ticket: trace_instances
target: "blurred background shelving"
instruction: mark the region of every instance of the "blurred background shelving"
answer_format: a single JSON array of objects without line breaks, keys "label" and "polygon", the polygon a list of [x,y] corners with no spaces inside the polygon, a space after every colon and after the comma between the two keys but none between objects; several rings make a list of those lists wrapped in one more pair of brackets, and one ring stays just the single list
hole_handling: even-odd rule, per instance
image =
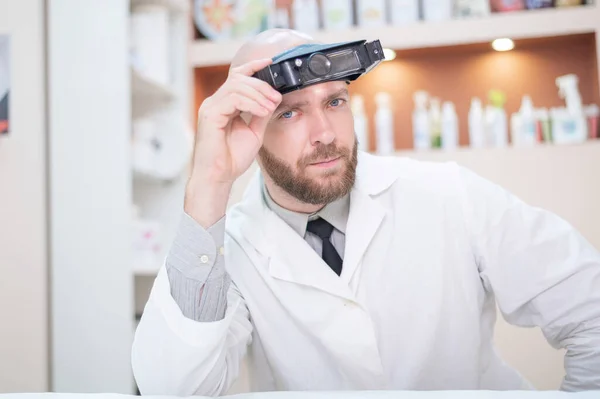
[{"label": "blurred background shelving", "polygon": [[[510,37],[514,39],[529,39],[588,33],[594,33],[599,30],[598,13],[593,5],[567,8],[556,8],[498,13],[493,14],[488,17],[475,17],[442,21],[421,21],[405,26],[385,26],[374,28],[363,28],[354,26],[350,28],[331,31],[321,29],[311,34],[316,40],[328,43],[365,39],[370,40],[379,39],[385,47],[397,50],[453,46],[489,42],[500,37]],[[227,64],[244,40],[222,40],[196,39],[190,47],[190,63],[197,68]]]},{"label": "blurred background shelving", "polygon": [[165,7],[171,11],[171,12],[185,14],[189,12],[190,8],[190,0],[131,0],[130,3],[132,8],[149,5],[155,5]]},{"label": "blurred background shelving", "polygon": [[132,255],[131,272],[133,276],[133,325],[137,327],[153,282],[174,236],[182,209],[184,189],[193,141],[193,128],[189,117],[191,69],[188,62],[187,55],[191,32],[190,26],[192,2],[188,0],[131,0],[130,30],[131,36],[130,50],[131,68],[132,116],[131,184],[132,196]]},{"label": "blurred background shelving", "polygon": [[[310,34],[316,39],[325,43],[359,39],[379,39],[384,47],[395,51],[396,58],[381,65],[369,74],[351,84],[350,93],[364,96],[369,135],[369,149],[375,151],[375,96],[379,91],[391,94],[394,113],[395,144],[397,149],[404,150],[413,148],[412,117],[414,107],[413,94],[421,89],[444,101],[450,101],[455,105],[459,123],[459,145],[468,146],[468,112],[473,96],[482,99],[485,105],[489,90],[499,90],[506,94],[505,109],[508,117],[519,109],[523,95],[530,95],[536,107],[550,108],[564,105],[564,99],[559,97],[555,79],[566,74],[576,74],[579,79],[579,87],[584,104],[600,104],[600,7],[592,4],[570,7],[495,13],[485,17],[475,17],[437,21],[420,21],[402,26],[359,27],[355,25],[346,29],[331,30],[319,29]],[[195,99],[193,103],[194,115],[199,105],[226,79],[228,62],[244,40],[212,40],[203,38],[197,29],[189,51],[189,59],[194,71]],[[515,43],[515,49],[507,52],[495,52],[489,44],[496,38],[511,38]]]}]

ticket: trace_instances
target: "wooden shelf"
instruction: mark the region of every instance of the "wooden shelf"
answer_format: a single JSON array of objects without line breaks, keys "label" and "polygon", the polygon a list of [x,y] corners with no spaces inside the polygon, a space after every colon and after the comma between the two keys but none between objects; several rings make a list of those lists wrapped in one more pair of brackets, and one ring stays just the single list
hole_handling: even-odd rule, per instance
[{"label": "wooden shelf", "polygon": [[487,162],[491,165],[495,164],[498,165],[505,159],[520,157],[524,159],[537,155],[554,159],[556,166],[560,166],[559,160],[563,155],[576,154],[594,154],[595,162],[600,161],[600,140],[596,139],[576,144],[562,144],[544,143],[536,145],[515,147],[510,145],[506,147],[500,148],[489,147],[485,148],[472,148],[467,146],[463,146],[453,150],[436,149],[420,150],[401,150],[396,152],[396,156],[412,158],[424,161],[442,162],[453,161],[461,162],[464,161],[470,161]]},{"label": "wooden shelf", "polygon": [[190,7],[190,0],[131,0],[131,8],[134,9],[135,7],[149,5],[157,5],[167,7],[171,12],[178,13],[185,13],[189,11]]},{"label": "wooden shelf", "polygon": [[131,69],[132,101],[132,117],[135,119],[148,115],[163,108],[167,104],[175,98],[175,94],[172,89],[162,84],[153,81],[142,75],[133,68]]},{"label": "wooden shelf", "polygon": [[[344,30],[316,32],[313,36],[316,40],[329,43],[363,39],[379,39],[384,47],[398,50],[431,47],[440,47],[488,42],[499,37],[509,37],[515,39],[523,39],[549,37],[596,32],[600,31],[600,6],[581,6],[561,9],[551,9],[495,14],[487,18],[460,19],[437,22],[421,22],[410,26],[402,27],[387,26],[379,28],[355,28]],[[201,67],[228,64],[232,57],[242,44],[243,40],[234,40],[214,41],[202,39],[191,44],[189,57],[192,67]]]}]

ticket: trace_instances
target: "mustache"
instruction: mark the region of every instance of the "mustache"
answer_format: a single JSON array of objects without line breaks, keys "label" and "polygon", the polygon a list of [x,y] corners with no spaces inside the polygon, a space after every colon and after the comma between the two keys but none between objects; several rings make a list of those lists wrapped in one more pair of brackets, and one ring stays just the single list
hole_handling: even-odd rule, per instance
[{"label": "mustache", "polygon": [[327,145],[321,144],[316,147],[316,148],[311,154],[304,157],[298,162],[298,167],[304,167],[309,165],[309,164],[323,161],[327,159],[342,157],[349,157],[349,150],[344,148],[340,148],[333,142]]}]

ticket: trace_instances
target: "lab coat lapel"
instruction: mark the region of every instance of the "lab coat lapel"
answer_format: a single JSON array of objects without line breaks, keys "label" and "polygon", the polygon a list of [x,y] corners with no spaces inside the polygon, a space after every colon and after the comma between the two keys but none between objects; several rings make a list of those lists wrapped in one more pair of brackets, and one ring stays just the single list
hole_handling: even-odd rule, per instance
[{"label": "lab coat lapel", "polygon": [[[400,171],[392,169],[392,161],[381,158],[376,162],[373,155],[359,151],[359,160],[357,170],[355,186],[351,193],[349,215],[346,232],[346,246],[342,273],[341,277],[348,285],[363,260],[366,253],[375,236],[379,230],[386,214],[386,209],[376,197],[391,186],[397,180]],[[389,161],[390,168],[385,167]]]},{"label": "lab coat lapel", "polygon": [[337,276],[308,243],[272,211],[267,206],[262,196],[262,177],[258,171],[246,192],[244,204],[239,208],[240,223],[244,224],[243,235],[261,253],[269,258],[268,269],[271,276],[277,279],[314,288],[348,300],[355,300],[354,294],[348,285],[379,228],[385,216],[385,209],[374,196],[388,188],[398,178],[396,173],[381,173],[382,162],[373,162],[373,155],[360,152],[356,183],[350,195],[350,208],[346,234],[344,262],[341,276]]},{"label": "lab coat lapel", "polygon": [[351,192],[349,217],[346,232],[346,242],[342,273],[341,278],[348,284],[360,264],[365,253],[378,230],[385,215],[385,210],[377,201],[371,198],[368,194],[357,188]]},{"label": "lab coat lapel", "polygon": [[272,276],[277,279],[314,288],[345,299],[353,300],[353,295],[346,282],[338,276],[331,269],[308,243],[296,232],[275,214],[271,211],[266,224],[267,236],[276,238],[277,244],[273,251],[269,264],[269,271]]}]

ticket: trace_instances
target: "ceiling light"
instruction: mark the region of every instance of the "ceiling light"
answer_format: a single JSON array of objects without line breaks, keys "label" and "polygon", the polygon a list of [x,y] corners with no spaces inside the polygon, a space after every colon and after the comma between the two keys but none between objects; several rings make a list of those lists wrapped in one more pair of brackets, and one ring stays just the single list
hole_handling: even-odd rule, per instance
[{"label": "ceiling light", "polygon": [[396,52],[393,50],[388,48],[384,48],[383,51],[385,59],[385,61],[391,61],[395,59],[396,57]]},{"label": "ceiling light", "polygon": [[515,45],[513,41],[509,38],[501,38],[494,40],[492,43],[492,48],[497,51],[509,51],[513,49],[514,49]]}]

